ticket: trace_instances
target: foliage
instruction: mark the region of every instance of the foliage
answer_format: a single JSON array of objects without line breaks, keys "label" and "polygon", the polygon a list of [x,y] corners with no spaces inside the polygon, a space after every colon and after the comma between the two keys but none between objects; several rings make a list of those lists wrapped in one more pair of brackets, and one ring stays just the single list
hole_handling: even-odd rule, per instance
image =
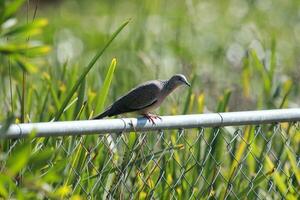
[{"label": "foliage", "polygon": [[[297,14],[300,6],[299,1],[268,1],[264,4],[259,1],[149,1],[76,1],[44,2],[34,11],[33,1],[17,0],[1,0],[0,5],[0,62],[1,88],[0,121],[2,126],[1,135],[11,123],[59,120],[72,120],[89,119],[123,93],[138,83],[153,78],[167,78],[175,73],[184,73],[191,79],[192,87],[187,91],[176,92],[159,110],[160,114],[184,114],[210,111],[225,112],[230,110],[283,108],[299,104],[299,50],[295,43],[299,42],[299,26]],[[86,199],[88,194],[95,199],[106,197],[109,190],[122,195],[127,188],[113,188],[121,179],[134,184],[135,198],[150,198],[162,177],[167,181],[159,186],[160,197],[168,200],[171,196],[169,188],[174,188],[179,199],[187,199],[191,193],[203,198],[230,198],[230,188],[234,186],[240,189],[236,195],[240,198],[255,198],[256,192],[268,192],[268,181],[272,180],[280,195],[292,199],[297,196],[291,186],[300,184],[300,174],[296,156],[291,152],[299,152],[299,130],[283,125],[283,138],[292,138],[289,148],[273,138],[272,153],[282,160],[281,165],[290,168],[276,171],[278,164],[273,157],[265,153],[269,147],[263,137],[257,134],[264,131],[266,138],[272,138],[274,125],[260,127],[246,126],[240,133],[240,127],[192,130],[187,134],[180,132],[167,132],[156,137],[151,135],[148,142],[156,148],[150,151],[145,150],[145,135],[133,132],[114,139],[110,136],[100,137],[96,135],[55,138],[34,138],[34,132],[30,138],[19,140],[0,140],[0,198],[39,199]],[[110,139],[122,141],[123,147],[113,154],[105,141]],[[247,166],[244,173],[253,178],[250,186],[248,181],[238,177],[240,162]],[[188,190],[188,182],[181,178],[183,172],[194,185],[193,191]],[[230,152],[224,159],[223,154],[232,139]],[[218,169],[222,172],[227,182],[217,177]],[[226,168],[220,169],[218,164],[226,159]],[[185,162],[192,154],[196,160]],[[197,177],[201,171],[203,180],[199,181]],[[291,180],[286,179],[286,173],[292,176]],[[128,23],[127,18],[133,18],[125,30]],[[194,137],[197,133],[201,135],[201,139]],[[255,161],[264,160],[260,165]],[[47,43],[52,45],[51,52]]]}]

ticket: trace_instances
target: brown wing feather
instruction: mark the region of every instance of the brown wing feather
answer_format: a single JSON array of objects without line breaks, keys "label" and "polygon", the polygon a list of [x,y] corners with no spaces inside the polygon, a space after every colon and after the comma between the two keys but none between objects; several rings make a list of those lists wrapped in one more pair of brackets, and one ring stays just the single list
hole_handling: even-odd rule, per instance
[{"label": "brown wing feather", "polygon": [[138,86],[130,91],[128,93],[121,97],[109,108],[110,112],[108,116],[111,116],[123,113],[137,111],[145,108],[152,105],[157,101],[158,95],[163,87],[160,86],[160,82],[152,81],[148,82],[145,83],[145,84]]}]

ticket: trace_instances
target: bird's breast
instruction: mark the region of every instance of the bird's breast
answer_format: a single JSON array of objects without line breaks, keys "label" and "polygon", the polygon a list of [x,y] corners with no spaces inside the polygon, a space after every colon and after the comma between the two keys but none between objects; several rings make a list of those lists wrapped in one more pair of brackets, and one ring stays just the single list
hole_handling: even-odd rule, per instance
[{"label": "bird's breast", "polygon": [[159,98],[158,98],[156,102],[150,106],[143,109],[138,112],[140,114],[146,114],[154,110],[160,106],[163,101],[164,101],[165,97],[161,97]]}]

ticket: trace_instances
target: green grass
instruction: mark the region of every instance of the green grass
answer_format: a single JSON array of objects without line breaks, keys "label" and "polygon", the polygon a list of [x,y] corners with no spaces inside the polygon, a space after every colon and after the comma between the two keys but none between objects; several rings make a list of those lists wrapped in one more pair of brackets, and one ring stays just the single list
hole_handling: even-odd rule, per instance
[{"label": "green grass", "polygon": [[[28,4],[20,0],[0,2],[0,110],[1,135],[13,122],[35,122],[57,120],[79,120],[88,119],[102,111],[118,97],[139,83],[152,79],[166,79],[176,73],[185,73],[193,86],[188,90],[181,88],[175,91],[156,112],[162,115],[200,113],[207,110],[221,112],[250,109],[263,109],[299,107],[299,46],[298,1],[274,1],[265,4],[258,1],[136,1],[76,1],[66,0],[61,2],[41,1],[37,9],[37,15],[33,18],[35,7],[31,0]],[[252,199],[259,197],[295,199],[299,198],[300,173],[297,164],[300,138],[298,125],[281,124],[280,130],[278,125],[250,126],[226,128],[208,128],[196,130],[172,131],[149,133],[130,133],[119,136],[111,135],[100,137],[96,135],[50,138],[34,138],[34,133],[30,138],[19,140],[0,140],[0,198],[39,199],[87,198],[100,199],[111,195],[116,199],[130,197],[144,199],[154,198],[169,199],[175,196],[179,199],[188,199],[191,195],[198,199],[216,198],[223,199],[230,198]],[[110,139],[118,143],[115,147],[110,146]]]}]

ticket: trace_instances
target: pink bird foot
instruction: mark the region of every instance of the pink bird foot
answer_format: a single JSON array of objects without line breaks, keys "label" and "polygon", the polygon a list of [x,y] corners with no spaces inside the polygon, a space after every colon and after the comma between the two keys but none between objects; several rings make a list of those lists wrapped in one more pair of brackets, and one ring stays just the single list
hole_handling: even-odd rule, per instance
[{"label": "pink bird foot", "polygon": [[151,122],[154,126],[156,124],[155,121],[155,119],[159,119],[162,120],[162,118],[160,116],[152,114],[144,114],[143,116],[147,118],[149,122]]}]

